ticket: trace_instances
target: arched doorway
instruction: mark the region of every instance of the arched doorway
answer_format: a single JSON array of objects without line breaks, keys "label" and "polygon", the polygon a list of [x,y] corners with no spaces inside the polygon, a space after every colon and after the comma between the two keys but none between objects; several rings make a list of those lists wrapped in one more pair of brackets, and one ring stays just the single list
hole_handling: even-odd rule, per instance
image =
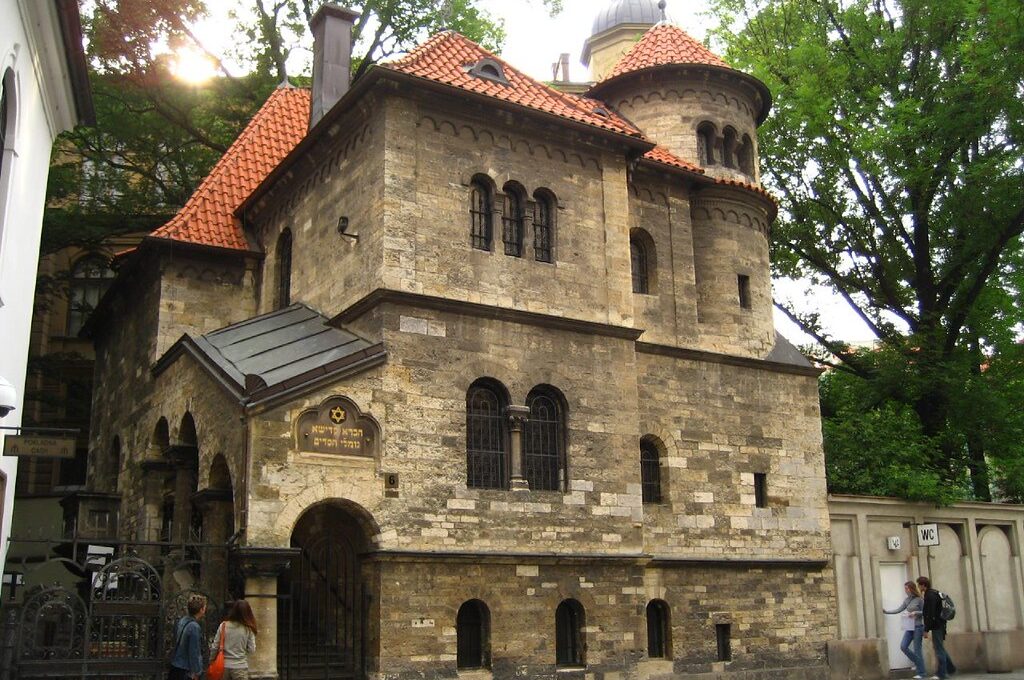
[{"label": "arched doorway", "polygon": [[350,503],[337,501],[320,504],[310,509],[299,519],[292,534],[291,547],[301,549],[300,556],[280,578],[278,668],[283,680],[298,678],[363,678],[366,670],[367,617],[369,594],[363,572],[362,556],[368,551],[374,531],[371,518],[362,508]]}]

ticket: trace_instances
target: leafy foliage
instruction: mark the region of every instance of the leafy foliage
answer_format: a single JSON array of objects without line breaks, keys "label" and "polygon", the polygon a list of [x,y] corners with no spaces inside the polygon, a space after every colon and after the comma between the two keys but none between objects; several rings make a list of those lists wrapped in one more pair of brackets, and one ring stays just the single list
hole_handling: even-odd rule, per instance
[{"label": "leafy foliage", "polygon": [[[731,62],[764,80],[777,97],[773,114],[761,130],[760,151],[767,183],[783,197],[782,213],[772,237],[776,273],[825,283],[848,302],[882,342],[887,358],[903,367],[900,389],[888,389],[874,359],[829,336],[817,315],[782,309],[828,351],[828,363],[874,387],[836,377],[825,382],[823,396],[846,390],[848,424],[825,427],[833,453],[859,441],[884,446],[885,440],[862,432],[870,424],[913,441],[903,457],[880,457],[879,462],[891,461],[897,478],[905,473],[899,462],[906,457],[926,482],[905,494],[942,500],[964,494],[964,475],[970,475],[970,495],[988,499],[992,470],[1000,477],[1016,463],[991,464],[1007,423],[993,423],[964,408],[991,379],[980,369],[1012,344],[1021,317],[1020,238],[1024,223],[1024,6],[1016,0],[715,0],[712,8],[722,23],[715,35],[728,43]],[[877,394],[872,422],[852,405],[863,400],[865,392]],[[851,473],[842,473],[843,485],[863,489]],[[867,481],[873,474],[870,455],[860,469]]]}]

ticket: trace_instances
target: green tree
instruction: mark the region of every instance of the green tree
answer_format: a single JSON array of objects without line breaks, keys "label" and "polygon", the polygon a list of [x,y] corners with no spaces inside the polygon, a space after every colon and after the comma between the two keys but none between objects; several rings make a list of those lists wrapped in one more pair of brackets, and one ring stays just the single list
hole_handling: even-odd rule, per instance
[{"label": "green tree", "polygon": [[[932,490],[905,490],[908,495],[944,500],[964,494],[965,479],[971,496],[987,500],[994,471],[1000,484],[1014,465],[993,464],[1006,422],[994,423],[965,408],[982,384],[993,383],[986,370],[1005,349],[1021,316],[1019,266],[1024,210],[1024,5],[1014,0],[712,0],[713,11],[721,23],[714,35],[727,43],[730,61],[764,80],[776,97],[773,114],[760,131],[760,151],[766,183],[782,196],[782,210],[772,238],[776,273],[826,284],[846,300],[881,341],[887,357],[902,365],[900,384],[891,384],[879,375],[878,362],[827,334],[818,315],[782,309],[825,350],[822,360],[862,383],[826,378],[823,394],[850,387],[852,401],[871,392],[884,428],[896,427],[914,442],[905,452],[921,475],[937,480]],[[825,427],[829,438],[845,436],[840,428]],[[920,434],[911,438],[910,413]],[[870,475],[870,455],[860,471]]]}]

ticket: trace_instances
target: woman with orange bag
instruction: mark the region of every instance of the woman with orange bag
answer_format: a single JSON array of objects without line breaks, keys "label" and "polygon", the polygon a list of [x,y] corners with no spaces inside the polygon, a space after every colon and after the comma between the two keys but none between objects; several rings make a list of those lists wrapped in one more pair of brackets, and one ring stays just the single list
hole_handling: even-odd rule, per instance
[{"label": "woman with orange bag", "polygon": [[248,657],[255,652],[256,646],[257,624],[250,605],[243,598],[234,602],[225,620],[220,626],[211,646],[211,658],[215,658],[220,650],[223,649],[224,667],[224,680],[249,680]]}]

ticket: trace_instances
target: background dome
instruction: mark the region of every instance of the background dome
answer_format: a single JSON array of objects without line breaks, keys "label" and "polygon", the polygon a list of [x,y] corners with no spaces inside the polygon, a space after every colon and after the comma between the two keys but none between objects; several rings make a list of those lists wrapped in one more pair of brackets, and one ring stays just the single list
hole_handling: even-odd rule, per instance
[{"label": "background dome", "polygon": [[599,12],[593,23],[592,35],[597,35],[622,24],[642,24],[653,25],[658,23],[661,19],[662,13],[658,6],[658,0],[612,0],[607,7]]}]

